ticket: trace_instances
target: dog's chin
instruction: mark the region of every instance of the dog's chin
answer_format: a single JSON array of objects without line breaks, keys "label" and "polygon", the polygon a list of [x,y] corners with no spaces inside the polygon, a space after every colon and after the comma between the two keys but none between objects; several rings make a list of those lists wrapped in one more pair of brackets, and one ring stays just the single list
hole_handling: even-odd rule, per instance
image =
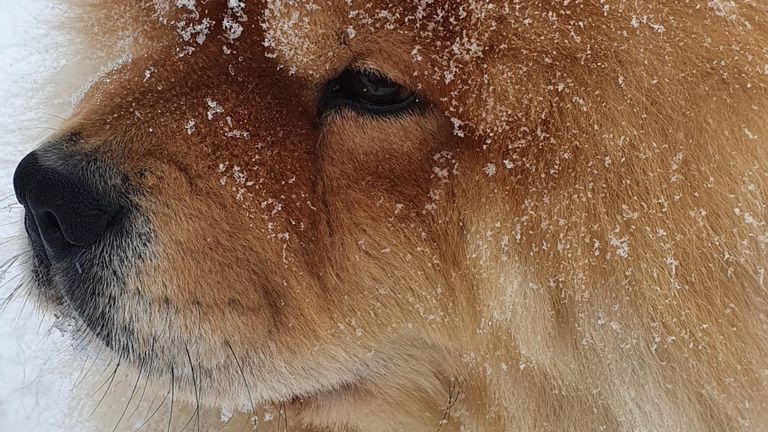
[{"label": "dog's chin", "polygon": [[33,245],[30,251],[27,268],[23,269],[25,276],[25,293],[41,312],[53,319],[53,326],[74,342],[82,343],[86,341],[90,344],[98,339],[99,345],[108,345],[108,341],[101,338],[98,333],[91,332],[87,314],[79,314],[65,293],[74,291],[75,287],[67,284],[76,284],[78,279],[68,273],[65,269],[67,264],[63,263],[52,264],[44,252],[39,250]]},{"label": "dog's chin", "polygon": [[[115,300],[115,294],[125,289],[125,284],[105,276],[106,271],[101,267],[93,265],[101,260],[97,251],[89,250],[82,252],[79,264],[66,259],[51,261],[43,250],[38,250],[33,246],[30,252],[29,266],[25,269],[28,285],[28,296],[46,315],[53,319],[53,327],[62,333],[71,342],[74,356],[96,355],[111,366],[120,365],[122,371],[132,370],[162,388],[172,386],[176,397],[180,400],[214,406],[225,404],[244,407],[252,402],[260,405],[272,403],[273,400],[290,401],[300,397],[289,392],[265,395],[249,394],[247,398],[233,396],[230,386],[214,381],[214,375],[223,382],[232,381],[243,381],[241,375],[247,371],[238,368],[239,359],[223,370],[203,369],[193,364],[183,346],[180,350],[171,340],[164,337],[173,332],[168,328],[136,328],[118,317],[124,316],[123,309],[132,307]],[[155,334],[147,344],[147,333]],[[205,385],[206,391],[201,394],[200,385]],[[181,346],[193,343],[188,340]]]},{"label": "dog's chin", "polygon": [[97,353],[102,360],[111,359],[110,364],[119,364],[124,371],[132,369],[161,387],[172,387],[177,398],[214,406],[225,404],[240,407],[311,400],[320,394],[349,383],[346,379],[337,386],[327,382],[322,385],[307,384],[298,388],[287,388],[285,384],[292,376],[275,365],[273,373],[254,373],[254,369],[274,363],[268,359],[248,356],[253,354],[235,344],[227,344],[221,353],[211,355],[219,359],[199,363],[198,341],[191,336],[182,334],[183,322],[167,304],[154,304],[127,281],[142,280],[135,269],[148,257],[148,242],[120,233],[69,257],[50,257],[45,250],[32,245],[27,275],[30,285],[29,294],[46,314],[53,318],[55,327],[71,340],[76,353]]}]

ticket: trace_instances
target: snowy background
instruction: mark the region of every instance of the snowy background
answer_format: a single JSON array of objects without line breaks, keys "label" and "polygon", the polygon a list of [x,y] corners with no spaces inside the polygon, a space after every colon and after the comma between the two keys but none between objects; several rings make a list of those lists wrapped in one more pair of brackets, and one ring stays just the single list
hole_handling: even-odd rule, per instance
[{"label": "snowy background", "polygon": [[[20,208],[13,194],[12,175],[19,160],[49,134],[69,107],[69,96],[59,97],[57,93],[66,94],[67,90],[52,87],[52,77],[66,67],[62,37],[56,32],[50,20],[61,12],[56,2],[51,0],[0,0],[0,263],[6,263],[25,248]],[[0,311],[0,432],[75,431],[81,429],[75,425],[66,424],[63,417],[78,373],[67,361],[69,346],[57,330],[53,329],[50,317],[44,317],[32,303],[20,296]],[[3,275],[6,265],[0,266],[0,299],[5,299],[20,284],[19,261]]]}]

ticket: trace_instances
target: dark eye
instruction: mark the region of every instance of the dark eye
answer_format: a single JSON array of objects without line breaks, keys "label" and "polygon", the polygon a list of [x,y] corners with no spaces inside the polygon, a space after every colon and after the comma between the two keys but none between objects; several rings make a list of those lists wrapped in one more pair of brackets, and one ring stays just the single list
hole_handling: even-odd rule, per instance
[{"label": "dark eye", "polygon": [[344,106],[349,107],[359,112],[374,114],[392,114],[402,112],[410,108],[417,103],[418,99],[413,91],[377,73],[369,71],[346,70],[324,87],[320,102],[320,113]]}]

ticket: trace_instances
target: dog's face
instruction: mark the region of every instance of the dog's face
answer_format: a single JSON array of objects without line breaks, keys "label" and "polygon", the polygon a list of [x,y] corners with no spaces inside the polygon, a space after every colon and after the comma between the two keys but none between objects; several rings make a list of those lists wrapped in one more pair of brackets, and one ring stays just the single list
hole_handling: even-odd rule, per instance
[{"label": "dog's face", "polygon": [[[118,355],[157,377],[172,378],[179,390],[193,393],[200,387],[211,401],[261,402],[288,401],[341,390],[352,391],[363,380],[375,381],[404,367],[431,373],[422,363],[445,352],[463,330],[469,299],[456,295],[467,279],[460,250],[462,230],[453,179],[465,168],[469,178],[487,175],[468,161],[482,146],[458,137],[459,125],[451,121],[447,78],[436,76],[427,57],[446,48],[426,45],[433,37],[419,36],[418,26],[435,25],[380,14],[384,7],[362,6],[354,18],[346,7],[277,6],[260,11],[210,3],[195,12],[182,8],[168,12],[169,31],[92,84],[61,132],[22,162],[16,176],[17,194],[27,210],[26,225],[35,252],[34,269],[40,293],[70,312]],[[227,28],[203,23],[225,18],[242,30],[236,37]],[[417,10],[391,9],[412,17]]]},{"label": "dog's face", "polygon": [[[580,429],[596,429],[701,430],[716,417],[731,426],[745,394],[766,400],[758,377],[765,368],[764,327],[765,215],[765,107],[764,36],[768,30],[763,7],[744,4],[751,21],[725,20],[724,9],[670,1],[597,5],[587,2],[403,2],[270,2],[244,5],[235,1],[152,2],[142,9],[112,0],[102,18],[121,10],[129,23],[131,55],[90,86],[59,133],[23,161],[15,174],[16,195],[25,207],[38,295],[71,315],[123,361],[192,398],[231,404],[289,403],[306,423],[370,430],[434,430],[454,403],[457,384],[466,396],[461,411],[477,421],[469,430]],[[656,412],[638,417],[642,404],[657,406]],[[702,388],[717,388],[717,395],[701,396]],[[102,34],[113,38],[121,31],[101,28]],[[742,384],[730,383],[745,370]]]}]

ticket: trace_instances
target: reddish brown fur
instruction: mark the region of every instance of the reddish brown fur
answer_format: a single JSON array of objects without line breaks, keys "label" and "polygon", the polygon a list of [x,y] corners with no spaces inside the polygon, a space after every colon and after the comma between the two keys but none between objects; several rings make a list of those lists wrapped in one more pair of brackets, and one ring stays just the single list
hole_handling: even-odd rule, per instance
[{"label": "reddish brown fur", "polygon": [[[114,0],[84,6],[93,25],[84,32],[91,44],[113,53],[122,34],[133,34],[131,61],[102,77],[88,92],[60,133],[79,132],[86,146],[118,165],[145,194],[141,204],[155,230],[154,260],[142,265],[121,302],[122,314],[138,328],[137,350],[144,351],[159,337],[158,359],[179,371],[187,366],[181,343],[193,347],[197,367],[216,372],[206,402],[216,404],[284,403],[294,428],[361,431],[694,430],[761,430],[768,427],[768,345],[766,339],[766,193],[768,186],[768,11],[762,2],[739,2],[734,10],[700,1],[596,2],[531,0],[508,4],[440,2],[420,11],[411,2],[343,2],[246,4],[243,35],[229,42],[220,26],[227,2],[211,1],[198,5],[199,16],[186,18],[187,9],[170,5],[168,11]],[[351,64],[375,69],[418,90],[431,106],[406,118],[369,118],[345,111],[318,124],[314,115],[319,87]],[[177,30],[207,17],[216,22],[202,44],[181,41]],[[180,390],[192,395],[192,374],[178,371]],[[251,369],[246,380],[233,362],[232,354]],[[208,119],[209,97],[224,109]],[[243,185],[232,177],[235,165],[248,175]],[[249,132],[247,138],[226,135],[236,130]],[[195,119],[191,135],[183,126]],[[377,9],[392,11],[391,21]],[[186,45],[195,50],[178,57]]]}]

